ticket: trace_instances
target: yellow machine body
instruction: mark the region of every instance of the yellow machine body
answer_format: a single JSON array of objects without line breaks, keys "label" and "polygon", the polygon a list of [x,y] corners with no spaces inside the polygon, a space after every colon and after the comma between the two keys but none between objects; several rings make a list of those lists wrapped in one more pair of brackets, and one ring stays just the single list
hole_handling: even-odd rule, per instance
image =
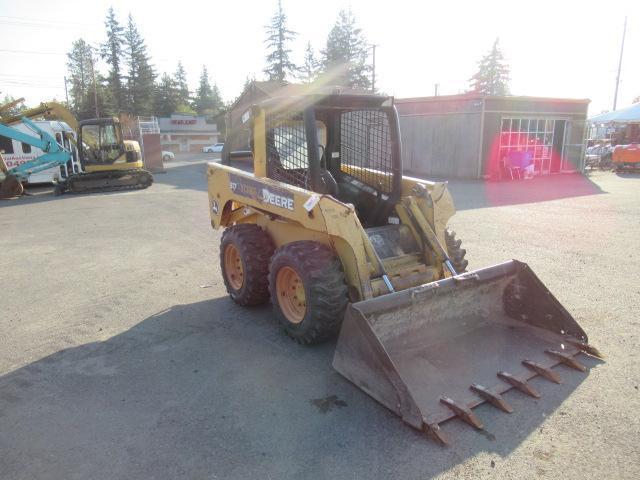
[{"label": "yellow machine body", "polygon": [[[353,301],[372,298],[387,292],[382,279],[375,276],[379,269],[370,238],[365,232],[352,206],[341,202],[329,195],[321,195],[225,165],[210,162],[208,169],[211,223],[214,228],[226,227],[238,223],[256,223],[269,233],[277,246],[300,240],[311,240],[326,244],[336,251],[343,265]],[[444,231],[448,220],[455,212],[452,199],[444,183],[428,182],[408,177],[403,177],[403,188],[407,193],[397,211],[401,218],[408,208],[419,212],[422,225],[427,228],[425,218],[436,218],[436,233],[444,245]],[[392,283],[403,289],[445,277],[442,266],[429,266],[420,261],[418,255],[382,261]],[[418,187],[439,199],[432,210],[428,210],[421,198],[407,194]]]},{"label": "yellow machine body", "polygon": [[[144,163],[142,159],[141,149],[139,143],[133,140],[123,140],[124,150],[112,163],[100,164],[85,164],[84,170],[87,172],[101,172],[119,170],[144,169]],[[133,161],[128,161],[127,158],[131,158],[132,155],[137,160]]]},{"label": "yellow machine body", "polygon": [[[287,99],[266,102],[252,108],[253,173],[218,163],[207,164],[209,208],[212,227],[227,232],[249,223],[253,232],[267,236],[275,251],[268,266],[272,304],[288,293],[278,290],[282,252],[288,246],[311,242],[325,246],[339,259],[349,301],[344,311],[333,366],[347,379],[403,418],[405,422],[445,443],[439,424],[456,417],[479,429],[483,426],[471,409],[486,401],[507,412],[511,408],[501,395],[514,387],[534,397],[538,394],[526,381],[538,375],[555,380],[559,378],[552,368],[563,363],[578,369],[584,368],[573,358],[582,353],[598,356],[583,330],[525,263],[514,260],[466,273],[459,242],[452,240],[446,226],[456,209],[446,184],[403,176],[400,161],[385,171],[369,166],[385,164],[372,160],[376,153],[388,156],[391,151],[399,152],[399,128],[393,129],[395,110],[388,98],[331,98]],[[383,192],[367,197],[393,203],[382,217],[362,216],[368,202],[355,204],[345,199],[350,187],[344,183],[331,194],[313,190],[313,173],[289,165],[302,151],[313,157],[317,137],[320,176],[344,177],[367,193],[378,187]],[[292,283],[291,293],[302,308],[313,293]],[[221,246],[223,277],[234,264],[225,260],[229,235]],[[281,165],[287,165],[297,185],[279,179]],[[366,165],[356,163],[355,142],[364,145]],[[232,260],[237,261],[237,274],[247,274],[249,266],[239,260],[234,246]],[[391,134],[382,128],[378,112],[388,115]],[[273,146],[277,135],[284,139],[277,153]],[[305,123],[306,138],[295,143]],[[330,165],[332,159],[340,159],[340,166]],[[266,120],[284,114],[284,120]]]}]

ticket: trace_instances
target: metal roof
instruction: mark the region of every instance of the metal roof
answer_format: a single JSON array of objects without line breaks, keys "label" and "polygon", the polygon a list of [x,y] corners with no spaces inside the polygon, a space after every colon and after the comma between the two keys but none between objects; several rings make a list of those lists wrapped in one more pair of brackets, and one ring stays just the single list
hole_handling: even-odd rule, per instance
[{"label": "metal roof", "polygon": [[395,102],[398,104],[420,102],[427,102],[431,101],[435,102],[467,100],[481,100],[486,99],[497,100],[520,101],[536,101],[543,102],[566,103],[576,103],[580,104],[589,103],[589,99],[558,98],[550,97],[525,96],[523,95],[518,96],[514,95],[503,96],[495,95],[486,95],[472,92],[463,94],[451,95],[445,95],[421,97],[396,98]]}]

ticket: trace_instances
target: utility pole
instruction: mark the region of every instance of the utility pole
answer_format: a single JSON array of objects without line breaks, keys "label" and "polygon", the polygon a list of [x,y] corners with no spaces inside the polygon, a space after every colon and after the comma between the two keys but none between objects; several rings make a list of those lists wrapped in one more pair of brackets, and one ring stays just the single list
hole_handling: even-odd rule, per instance
[{"label": "utility pole", "polygon": [[435,83],[434,86],[434,96],[438,96],[439,84],[440,83]]},{"label": "utility pole", "polygon": [[98,103],[97,87],[96,80],[94,64],[93,51],[90,52],[91,66],[91,73],[93,82],[94,92],[94,100],[95,106],[96,118],[100,118]]},{"label": "utility pole", "polygon": [[376,70],[376,50],[377,44],[373,44],[371,45],[372,51],[372,93],[375,93]]},{"label": "utility pole", "polygon": [[617,105],[617,101],[619,85],[621,72],[621,67],[622,63],[624,46],[626,33],[627,21],[627,17],[625,16],[623,31],[621,47],[618,67],[616,81],[613,105],[613,109],[615,112]]},{"label": "utility pole", "polygon": [[65,93],[66,101],[66,106],[69,107],[69,99],[68,95],[67,80],[65,75],[64,80]]}]

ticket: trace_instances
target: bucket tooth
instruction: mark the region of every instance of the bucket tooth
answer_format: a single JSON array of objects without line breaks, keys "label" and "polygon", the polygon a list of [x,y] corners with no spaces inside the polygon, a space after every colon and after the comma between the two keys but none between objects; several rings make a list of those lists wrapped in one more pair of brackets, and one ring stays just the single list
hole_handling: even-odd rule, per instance
[{"label": "bucket tooth", "polygon": [[591,345],[578,341],[570,339],[566,339],[566,342],[576,347],[583,352],[598,358],[604,360],[604,355],[595,347]]},{"label": "bucket tooth", "polygon": [[495,393],[483,386],[478,384],[471,384],[470,389],[476,393],[485,400],[497,408],[507,413],[513,413],[513,408],[497,393]]},{"label": "bucket tooth", "polygon": [[425,421],[423,424],[423,431],[427,433],[428,436],[438,443],[443,446],[449,446],[449,441],[440,428],[439,424],[436,423],[430,424]]},{"label": "bucket tooth", "polygon": [[564,364],[574,369],[582,372],[586,372],[586,367],[577,361],[572,355],[562,352],[555,350],[545,350],[546,353],[552,356]]},{"label": "bucket tooth", "polygon": [[497,373],[498,377],[510,384],[522,392],[535,398],[539,398],[542,396],[532,386],[525,381],[507,372],[502,371]]},{"label": "bucket tooth", "polygon": [[464,421],[475,428],[482,429],[483,425],[477,417],[466,405],[462,405],[454,401],[453,399],[444,396],[440,398],[440,402],[446,406],[450,409],[459,417]]},{"label": "bucket tooth", "polygon": [[562,383],[561,377],[555,372],[550,368],[545,367],[539,363],[529,360],[525,360],[521,363],[541,376],[555,383],[560,384]]}]

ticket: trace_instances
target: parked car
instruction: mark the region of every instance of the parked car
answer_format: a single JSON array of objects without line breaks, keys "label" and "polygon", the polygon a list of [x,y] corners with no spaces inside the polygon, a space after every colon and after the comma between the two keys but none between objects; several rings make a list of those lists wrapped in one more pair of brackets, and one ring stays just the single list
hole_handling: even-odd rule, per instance
[{"label": "parked car", "polygon": [[164,162],[170,161],[171,160],[175,160],[175,155],[173,152],[169,151],[162,151],[162,158]]},{"label": "parked car", "polygon": [[204,147],[203,150],[204,153],[218,153],[222,152],[224,145],[224,143],[216,143],[216,144]]}]

